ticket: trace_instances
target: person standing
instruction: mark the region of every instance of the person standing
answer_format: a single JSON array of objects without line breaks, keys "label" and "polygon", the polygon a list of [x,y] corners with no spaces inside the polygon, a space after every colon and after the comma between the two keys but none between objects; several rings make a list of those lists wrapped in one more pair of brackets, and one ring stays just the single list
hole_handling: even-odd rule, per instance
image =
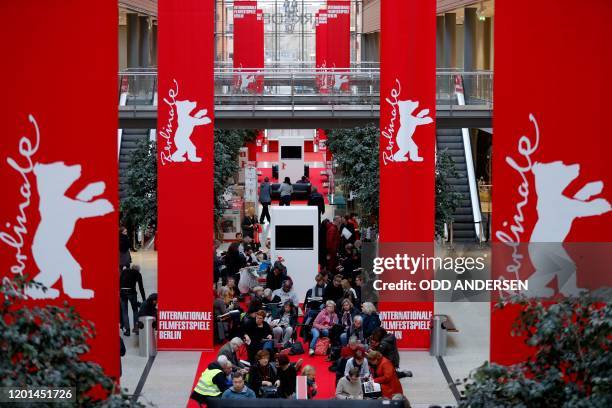
[{"label": "person standing", "polygon": [[119,237],[119,265],[121,271],[125,267],[129,267],[131,263],[131,256],[130,251],[131,243],[128,234],[127,228],[121,226]]},{"label": "person standing", "polygon": [[285,177],[284,181],[283,182],[280,187],[280,201],[279,205],[282,206],[290,206],[291,200],[291,196],[293,192],[293,188],[291,184],[290,179],[289,177]]},{"label": "person standing", "polygon": [[124,336],[130,336],[130,326],[128,310],[128,302],[130,303],[133,314],[133,332],[138,334],[138,307],[136,285],[138,284],[140,293],[142,298],[142,301],[145,302],[146,298],[141,274],[139,265],[133,265],[133,268],[125,268],[121,271],[120,280],[120,291],[121,313],[124,332]]},{"label": "person standing", "polygon": [[259,196],[259,200],[263,208],[261,214],[259,221],[260,224],[264,224],[265,219],[269,224],[271,221],[269,210],[269,206],[271,205],[271,186],[269,182],[269,178],[265,177],[263,182],[260,186]]},{"label": "person standing", "polygon": [[253,207],[248,208],[247,212],[242,222],[242,229],[243,237],[248,237],[254,240],[256,231],[258,224],[257,219],[255,216],[255,211]]},{"label": "person standing", "polygon": [[324,198],[322,194],[317,191],[319,190],[315,187],[312,187],[312,191],[308,199],[308,201],[307,205],[310,206],[314,206],[318,207],[318,212],[319,216],[318,218],[320,224],[321,215],[322,216],[325,212],[325,203]]}]

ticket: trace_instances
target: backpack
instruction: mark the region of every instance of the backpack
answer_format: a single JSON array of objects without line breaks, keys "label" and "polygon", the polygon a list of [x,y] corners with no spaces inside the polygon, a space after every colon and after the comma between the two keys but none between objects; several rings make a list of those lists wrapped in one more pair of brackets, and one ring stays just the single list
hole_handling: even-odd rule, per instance
[{"label": "backpack", "polygon": [[297,355],[304,354],[305,352],[302,342],[297,341],[292,344],[291,343],[289,354],[292,355]]},{"label": "backpack", "polygon": [[330,339],[326,337],[321,337],[317,340],[315,348],[315,355],[318,355],[323,356],[328,354],[328,351],[330,347]]}]

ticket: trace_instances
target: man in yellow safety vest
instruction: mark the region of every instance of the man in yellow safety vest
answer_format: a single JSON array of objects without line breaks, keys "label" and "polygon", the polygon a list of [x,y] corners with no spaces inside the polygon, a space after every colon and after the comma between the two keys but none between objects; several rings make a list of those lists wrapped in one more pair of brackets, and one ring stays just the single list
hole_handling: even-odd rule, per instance
[{"label": "man in yellow safety vest", "polygon": [[217,359],[217,361],[212,362],[202,373],[190,397],[193,400],[197,402],[201,405],[206,403],[208,406],[207,400],[211,398],[220,398],[222,393],[232,385],[231,375],[233,366],[226,356],[220,355]]}]

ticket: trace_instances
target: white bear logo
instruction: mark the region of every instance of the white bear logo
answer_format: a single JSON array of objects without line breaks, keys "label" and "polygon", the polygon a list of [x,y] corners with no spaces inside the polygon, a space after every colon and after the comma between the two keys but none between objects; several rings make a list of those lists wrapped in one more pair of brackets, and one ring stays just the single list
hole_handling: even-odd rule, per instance
[{"label": "white bear logo", "polygon": [[50,164],[37,163],[33,169],[36,179],[39,202],[40,222],[34,236],[31,249],[34,260],[40,271],[33,279],[48,288],[46,292],[39,288],[31,287],[26,289],[26,295],[35,299],[57,298],[60,294],[57,289],[52,288],[61,277],[64,293],[72,299],[90,299],[94,297],[94,291],[82,287],[81,267],[66,247],[74,231],[76,222],[80,219],[102,216],[114,211],[112,204],[106,199],[93,199],[103,193],[105,189],[105,182],[90,183],[73,199],[68,197],[64,194],[81,175],[81,165],[68,166],[62,162],[55,162]]},{"label": "white bear logo", "polygon": [[248,91],[249,86],[254,83],[256,79],[255,75],[247,73],[241,73],[240,76],[240,91],[243,92]]},{"label": "white bear logo", "polygon": [[334,77],[334,90],[339,91],[344,84],[348,84],[349,80],[348,75],[335,74]]},{"label": "white bear logo", "polygon": [[581,167],[577,164],[567,165],[559,161],[547,163],[534,163],[531,170],[534,176],[537,199],[536,207],[538,219],[531,234],[529,248],[530,259],[536,271],[528,279],[529,290],[528,295],[536,297],[548,297],[554,295],[554,290],[546,286],[556,276],[558,280],[559,291],[566,296],[578,294],[581,289],[577,287],[576,276],[576,265],[563,247],[563,243],[571,230],[573,221],[578,218],[602,215],[612,210],[610,204],[605,198],[589,199],[603,192],[603,181],[596,181],[585,184],[572,198],[565,196],[563,192],[570,183],[578,177]]},{"label": "white bear logo", "polygon": [[185,100],[180,101],[178,99],[175,103],[177,111],[178,126],[174,138],[174,143],[176,147],[176,151],[172,154],[171,158],[173,162],[186,162],[185,154],[190,162],[202,162],[201,158],[197,157],[196,148],[191,139],[192,134],[196,126],[210,124],[211,120],[207,116],[207,110],[203,109],[199,111],[192,117],[191,112],[196,108],[197,103],[193,101]]},{"label": "white bear logo", "polygon": [[423,158],[418,155],[418,147],[413,140],[413,136],[416,130],[417,126],[429,124],[433,122],[433,118],[425,115],[429,115],[429,109],[422,109],[416,116],[413,114],[419,105],[419,101],[406,100],[398,102],[400,118],[400,127],[397,132],[396,141],[399,150],[393,155],[393,161],[400,162],[404,162],[409,160],[415,162],[422,162]]}]

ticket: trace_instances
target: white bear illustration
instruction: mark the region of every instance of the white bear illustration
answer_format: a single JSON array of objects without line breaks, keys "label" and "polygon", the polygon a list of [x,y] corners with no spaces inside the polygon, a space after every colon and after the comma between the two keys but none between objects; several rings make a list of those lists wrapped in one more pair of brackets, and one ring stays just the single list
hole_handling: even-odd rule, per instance
[{"label": "white bear illustration", "polygon": [[348,76],[347,75],[335,74],[334,77],[334,90],[335,90],[339,91],[344,84],[349,82]]},{"label": "white bear illustration", "polygon": [[398,101],[399,112],[400,116],[400,126],[397,132],[396,141],[399,150],[393,155],[393,160],[397,162],[404,162],[410,160],[416,162],[420,162],[424,159],[418,155],[418,147],[413,140],[413,136],[417,126],[429,124],[433,122],[433,118],[425,115],[429,115],[429,109],[422,109],[416,116],[413,114],[419,105],[419,101],[406,100],[404,101]]},{"label": "white bear illustration", "polygon": [[530,258],[535,270],[528,280],[529,289],[527,294],[536,297],[548,297],[554,295],[554,289],[546,287],[556,275],[558,281],[559,291],[565,295],[577,295],[581,289],[577,287],[576,276],[576,265],[564,248],[563,243],[571,230],[573,221],[577,218],[602,215],[611,210],[610,202],[603,198],[588,200],[593,196],[599,195],[603,189],[603,181],[597,181],[588,183],[571,198],[562,194],[565,188],[578,177],[580,169],[579,164],[567,165],[560,161],[546,163],[534,163],[531,170],[534,176],[537,199],[536,207],[538,218],[530,238],[529,250]]},{"label": "white bear illustration", "polygon": [[240,91],[242,92],[247,91],[249,86],[256,81],[255,75],[247,73],[241,73],[240,76]]},{"label": "white bear illustration", "polygon": [[78,194],[74,200],[64,194],[81,175],[81,165],[68,166],[62,162],[56,162],[49,164],[37,163],[34,167],[39,198],[40,222],[34,236],[31,248],[34,260],[40,271],[33,279],[48,288],[46,292],[34,287],[26,289],[26,295],[34,299],[55,298],[59,296],[59,290],[52,288],[61,277],[63,292],[68,296],[75,299],[89,299],[94,297],[94,291],[82,287],[81,267],[66,247],[74,231],[76,223],[79,219],[102,216],[114,211],[112,204],[106,199],[91,200],[105,191],[105,182],[91,183]]},{"label": "white bear illustration", "polygon": [[192,162],[202,162],[201,158],[197,157],[196,151],[196,147],[191,140],[192,133],[196,126],[210,124],[211,120],[206,115],[208,110],[204,109],[199,111],[192,117],[191,112],[196,108],[197,103],[193,101],[184,100],[175,102],[177,112],[178,126],[174,138],[174,143],[177,150],[172,154],[171,158],[173,162],[182,162],[186,161],[185,155],[187,154],[188,160]]}]

